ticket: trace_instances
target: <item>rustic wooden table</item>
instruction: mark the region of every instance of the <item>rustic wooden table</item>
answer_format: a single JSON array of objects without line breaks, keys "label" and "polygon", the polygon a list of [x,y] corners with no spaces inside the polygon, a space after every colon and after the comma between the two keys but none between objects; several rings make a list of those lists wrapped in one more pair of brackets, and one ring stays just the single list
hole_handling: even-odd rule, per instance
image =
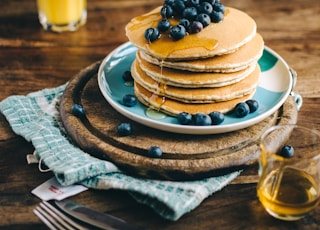
[{"label": "rustic wooden table", "polygon": [[[133,17],[141,14],[161,4],[163,0],[130,0],[106,1],[88,0],[88,21],[86,25],[75,32],[59,34],[43,31],[38,21],[35,0],[2,0],[0,15],[0,101],[11,95],[22,95],[45,88],[58,86],[69,80],[80,70],[92,63],[102,59],[117,46],[127,41],[124,30],[125,24]],[[163,220],[148,207],[136,203],[126,192],[116,191],[102,191],[90,190],[77,195],[73,199],[94,208],[117,216],[148,229],[320,229],[320,206],[302,220],[294,222],[287,222],[276,220],[265,213],[256,196],[256,179],[257,167],[256,164],[233,183],[207,199],[196,209],[175,222]],[[256,20],[259,31],[264,38],[266,45],[278,52],[298,74],[298,81],[294,91],[303,95],[304,101],[299,114],[298,123],[305,126],[312,126],[320,130],[319,106],[320,102],[320,5],[318,0],[276,0],[255,1],[251,0],[223,0],[224,5],[236,7],[246,12]],[[27,165],[26,154],[34,152],[32,145],[13,133],[4,117],[0,114],[0,228],[13,229],[45,229],[45,227],[32,211],[40,200],[30,193],[32,189],[51,177],[52,173],[40,173],[36,165]]]}]

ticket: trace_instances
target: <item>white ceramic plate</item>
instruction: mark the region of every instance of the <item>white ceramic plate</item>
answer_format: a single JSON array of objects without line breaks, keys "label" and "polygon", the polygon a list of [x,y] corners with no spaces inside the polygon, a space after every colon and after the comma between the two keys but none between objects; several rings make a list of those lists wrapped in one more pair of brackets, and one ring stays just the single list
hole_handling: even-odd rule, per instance
[{"label": "white ceramic plate", "polygon": [[133,86],[126,84],[122,77],[123,73],[129,69],[135,57],[137,48],[128,42],[120,46],[108,55],[103,61],[99,69],[98,76],[98,81],[99,87],[104,97],[113,108],[128,118],[137,122],[153,128],[170,132],[188,134],[210,134],[223,133],[237,130],[251,126],[263,120],[280,108],[287,98],[291,91],[293,82],[288,66],[284,60],[275,52],[269,48],[265,47],[263,55],[259,61],[259,64],[262,72],[260,78],[259,85],[253,98],[259,102],[259,109],[255,112],[248,115],[243,118],[238,118],[230,114],[225,115],[225,121],[219,125],[213,126],[192,126],[180,125],[177,118],[160,113],[150,113],[147,107],[140,103],[132,107],[127,107],[122,104],[122,99],[125,94],[133,94]]}]

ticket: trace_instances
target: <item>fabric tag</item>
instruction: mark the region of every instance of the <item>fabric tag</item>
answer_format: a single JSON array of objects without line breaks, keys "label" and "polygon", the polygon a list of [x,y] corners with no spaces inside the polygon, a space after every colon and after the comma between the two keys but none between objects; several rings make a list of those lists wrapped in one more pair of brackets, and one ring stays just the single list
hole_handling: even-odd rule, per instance
[{"label": "fabric tag", "polygon": [[61,186],[58,182],[55,177],[53,177],[45,182],[34,189],[32,190],[32,194],[33,194],[38,197],[42,200],[46,201],[51,200],[61,200],[71,196],[75,195],[89,189],[87,187],[80,185]]}]

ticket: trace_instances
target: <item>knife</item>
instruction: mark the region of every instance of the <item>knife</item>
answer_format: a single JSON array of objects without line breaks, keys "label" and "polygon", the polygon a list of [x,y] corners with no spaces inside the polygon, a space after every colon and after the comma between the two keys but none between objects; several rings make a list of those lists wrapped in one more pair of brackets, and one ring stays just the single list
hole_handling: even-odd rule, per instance
[{"label": "knife", "polygon": [[130,224],[121,219],[108,214],[103,213],[90,208],[84,206],[75,202],[66,199],[64,200],[58,201],[54,201],[57,206],[66,213],[75,218],[81,221],[92,225],[93,226],[104,229],[117,230],[119,229],[124,230],[136,230],[143,229],[136,226]]}]

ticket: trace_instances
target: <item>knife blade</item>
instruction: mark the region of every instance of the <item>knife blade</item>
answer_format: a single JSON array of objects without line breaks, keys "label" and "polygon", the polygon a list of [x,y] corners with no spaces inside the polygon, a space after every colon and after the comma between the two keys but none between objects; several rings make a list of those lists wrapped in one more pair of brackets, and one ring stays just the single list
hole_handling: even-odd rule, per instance
[{"label": "knife blade", "polygon": [[143,229],[128,223],[121,219],[105,213],[100,212],[72,201],[70,200],[65,199],[65,200],[58,201],[54,201],[55,204],[62,210],[66,213],[75,218],[79,220],[87,223],[92,225],[93,226],[104,229],[116,230],[120,229],[127,230],[134,230]]}]

